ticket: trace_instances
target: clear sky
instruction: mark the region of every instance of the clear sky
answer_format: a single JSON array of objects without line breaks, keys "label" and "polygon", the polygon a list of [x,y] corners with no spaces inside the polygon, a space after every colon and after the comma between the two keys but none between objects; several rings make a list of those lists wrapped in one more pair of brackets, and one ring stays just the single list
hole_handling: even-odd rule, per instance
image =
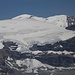
[{"label": "clear sky", "polygon": [[25,14],[29,14],[42,17],[46,17],[54,15],[62,14],[75,16],[75,0],[0,0],[0,19],[6,19],[14,17],[18,15]]}]

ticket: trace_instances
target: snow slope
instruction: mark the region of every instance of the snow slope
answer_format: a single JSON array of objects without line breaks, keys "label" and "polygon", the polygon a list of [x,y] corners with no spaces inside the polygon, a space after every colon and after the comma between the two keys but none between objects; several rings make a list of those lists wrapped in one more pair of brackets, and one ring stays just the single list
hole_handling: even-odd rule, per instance
[{"label": "snow slope", "polygon": [[39,17],[27,14],[24,14],[20,15],[16,17],[12,18],[13,19],[31,19],[41,21],[45,22],[46,20],[46,18]]},{"label": "snow slope", "polygon": [[[37,69],[43,66],[44,67],[46,68],[46,66],[39,61],[35,59],[28,59],[28,58],[22,61],[23,60],[16,60],[16,64],[20,66],[25,65],[27,66],[26,72],[30,73],[34,71],[32,70],[36,70],[37,73]],[[51,68],[52,68],[52,67],[51,66]]]},{"label": "snow slope", "polygon": [[67,27],[68,26],[67,23],[67,17],[68,16],[64,15],[59,16],[61,15],[55,15],[57,16],[48,17],[47,20],[48,18],[47,22],[54,23],[52,24],[57,25],[63,27]]},{"label": "snow slope", "polygon": [[48,43],[52,43],[56,42],[60,40],[65,40],[74,36],[75,36],[75,31],[66,30],[66,29],[64,28],[68,26],[67,21],[67,16],[65,15],[59,15],[51,17],[45,18],[40,18],[35,16],[24,14],[25,15],[21,15],[17,17],[11,19],[5,20],[1,20],[0,23],[0,41],[7,40],[12,40],[21,44],[19,48],[18,47],[17,51],[23,52],[30,49],[28,48],[30,47],[34,44],[38,44],[42,45]]}]

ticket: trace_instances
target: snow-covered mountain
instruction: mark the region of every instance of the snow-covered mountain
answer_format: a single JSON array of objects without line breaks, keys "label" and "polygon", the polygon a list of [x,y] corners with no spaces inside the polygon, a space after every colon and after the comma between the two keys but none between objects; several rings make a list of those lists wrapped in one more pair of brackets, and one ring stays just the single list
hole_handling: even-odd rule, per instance
[{"label": "snow-covered mountain", "polygon": [[47,22],[43,22],[43,18],[42,17],[42,21],[39,21],[40,18],[38,17],[32,16],[31,18],[31,15],[20,15],[20,16],[13,18],[14,19],[0,21],[0,32],[2,39],[1,37],[1,41],[3,38],[3,40],[8,39],[18,41],[18,42],[23,44],[24,45],[26,49],[30,47],[28,46],[30,46],[35,43],[42,44],[48,43],[52,43],[60,40],[65,40],[74,36],[74,31],[67,30],[64,28],[68,26],[67,20],[67,16],[65,15],[60,15],[52,17],[50,17],[44,20]]},{"label": "snow-covered mountain", "polygon": [[[1,63],[0,69],[1,67],[0,72],[3,73],[10,73],[14,75],[17,73],[19,72],[23,74],[30,73],[37,73],[37,74],[41,72],[48,72],[53,73],[54,71],[54,69],[60,69],[60,67],[63,67],[65,69],[66,67],[70,67],[74,69],[75,67],[75,17],[64,15],[58,15],[46,18],[39,17],[31,15],[25,14],[18,16],[11,19],[5,20],[1,20],[0,23],[0,56],[0,65]],[[8,69],[6,70],[4,72],[4,69]],[[14,74],[13,73],[14,70]]]}]

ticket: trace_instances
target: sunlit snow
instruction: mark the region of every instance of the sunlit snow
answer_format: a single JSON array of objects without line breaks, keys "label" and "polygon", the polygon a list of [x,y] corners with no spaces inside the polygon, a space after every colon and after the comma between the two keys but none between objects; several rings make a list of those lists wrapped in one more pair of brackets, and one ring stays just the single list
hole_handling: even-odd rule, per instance
[{"label": "sunlit snow", "polygon": [[75,36],[75,31],[66,30],[65,28],[67,25],[67,16],[65,15],[59,15],[51,17],[46,18],[42,18],[38,17],[25,14],[21,15],[17,17],[11,19],[5,20],[1,20],[0,23],[0,39],[7,40],[14,40],[21,43],[22,44],[23,44],[25,49],[22,50],[21,48],[23,47],[20,47],[16,49],[21,52],[21,49],[22,51],[24,50],[28,50],[29,48],[30,47],[34,44],[38,44],[42,45],[48,43],[52,43],[56,42],[60,40],[65,40],[70,38],[74,36]]}]

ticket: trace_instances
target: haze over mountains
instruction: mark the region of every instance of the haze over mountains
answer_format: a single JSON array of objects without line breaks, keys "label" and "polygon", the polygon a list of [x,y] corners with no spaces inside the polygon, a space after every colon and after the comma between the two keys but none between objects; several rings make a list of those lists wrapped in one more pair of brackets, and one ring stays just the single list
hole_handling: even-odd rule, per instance
[{"label": "haze over mountains", "polygon": [[7,73],[12,75],[16,75],[19,71],[20,72],[19,75],[22,75],[30,73],[31,74],[36,74],[40,75],[40,73],[46,72],[50,74],[52,74],[56,71],[54,70],[67,69],[75,69],[75,17],[71,16],[64,15],[60,15],[52,16],[47,18],[37,17],[32,15],[24,14],[19,16],[18,16],[11,19],[5,20],[1,20],[0,23],[0,65],[0,73],[7,75]]}]

